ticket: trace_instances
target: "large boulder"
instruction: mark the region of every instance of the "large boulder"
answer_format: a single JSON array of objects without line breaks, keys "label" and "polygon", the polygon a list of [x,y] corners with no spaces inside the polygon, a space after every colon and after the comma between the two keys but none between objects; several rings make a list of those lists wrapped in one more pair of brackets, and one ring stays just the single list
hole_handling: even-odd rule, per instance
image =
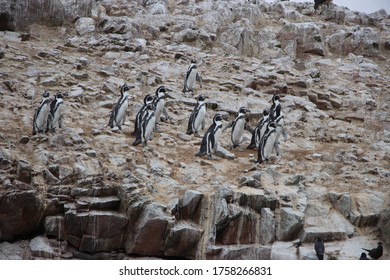
[{"label": "large boulder", "polygon": [[155,203],[151,203],[145,207],[134,224],[130,225],[125,247],[126,253],[148,256],[164,256],[164,249],[166,234],[172,226],[173,222],[173,217],[167,215],[162,206]]},{"label": "large boulder", "polygon": [[45,203],[43,197],[35,190],[28,190],[24,191],[4,193],[0,195],[0,241],[11,241],[18,237],[33,233],[38,229],[43,218],[43,214],[45,210]]},{"label": "large boulder", "polygon": [[49,26],[60,26],[65,22],[71,22],[76,18],[82,16],[90,16],[92,8],[93,0],[16,0],[12,1],[4,0],[0,0],[0,30],[11,30],[16,31],[26,29],[32,24],[37,23]]},{"label": "large boulder", "polygon": [[277,39],[281,42],[283,49],[287,49],[291,47],[291,44],[296,44],[296,53],[292,52],[288,52],[293,58],[297,55],[302,55],[306,53],[322,56],[325,56],[326,51],[324,43],[324,39],[319,25],[313,22],[303,22],[301,23],[286,23],[277,35]]},{"label": "large boulder", "polygon": [[74,208],[65,213],[65,218],[64,222],[66,231],[66,240],[81,251],[92,253],[95,252],[116,250],[123,247],[125,239],[125,229],[129,220],[125,215],[112,211],[95,211],[97,210],[82,212],[77,212]]}]

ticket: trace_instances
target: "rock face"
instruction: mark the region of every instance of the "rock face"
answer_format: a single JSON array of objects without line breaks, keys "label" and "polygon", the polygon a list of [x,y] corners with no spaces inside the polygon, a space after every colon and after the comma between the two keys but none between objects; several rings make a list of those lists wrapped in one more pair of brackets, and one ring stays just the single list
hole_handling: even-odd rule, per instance
[{"label": "rock face", "polygon": [[[248,1],[184,1],[60,0],[8,1],[0,0],[0,121],[0,259],[119,259],[138,258],[220,259],[317,259],[312,244],[318,236],[326,242],[326,259],[358,259],[361,248],[382,241],[385,247],[383,259],[390,259],[389,205],[390,113],[388,92],[390,88],[389,16],[384,9],[369,15],[334,5],[315,14],[311,3]],[[256,164],[258,150],[247,150],[252,135],[245,130],[242,144],[232,150],[230,132],[222,132],[214,159],[196,157],[202,139],[186,133],[188,119],[199,94],[206,96],[205,128],[209,127],[215,114],[222,113],[224,126],[234,119],[240,106],[248,107],[247,124],[251,129],[257,125],[273,94],[280,95],[287,139],[280,139],[278,156],[273,152],[268,162]],[[160,84],[172,89],[165,105],[167,113],[146,146],[132,146],[134,121],[146,94],[154,94]],[[53,132],[31,135],[33,116],[44,91],[65,93],[62,125]],[[131,86],[126,120],[121,130],[107,128],[108,116],[120,97],[119,89],[125,83]],[[196,84],[194,95],[182,93],[185,72],[192,58],[197,60],[202,83]],[[302,244],[298,252],[292,243],[299,240]]]}]

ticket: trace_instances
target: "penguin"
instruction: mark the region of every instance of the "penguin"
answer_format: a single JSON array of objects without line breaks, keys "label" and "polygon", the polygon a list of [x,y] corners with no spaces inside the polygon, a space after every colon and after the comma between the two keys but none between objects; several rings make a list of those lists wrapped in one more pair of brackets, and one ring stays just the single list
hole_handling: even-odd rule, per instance
[{"label": "penguin", "polygon": [[189,119],[187,131],[186,133],[190,135],[193,134],[198,137],[198,133],[200,128],[204,129],[205,123],[206,107],[205,98],[203,95],[199,95],[197,99],[197,103],[192,112]]},{"label": "penguin", "polygon": [[35,112],[34,114],[33,121],[33,128],[32,135],[36,135],[38,133],[46,132],[47,128],[47,123],[49,118],[50,112],[50,106],[51,100],[49,92],[45,91],[44,91],[42,100]]},{"label": "penguin", "polygon": [[272,100],[273,103],[269,111],[269,117],[271,122],[276,122],[276,124],[280,124],[283,125],[284,123],[284,116],[281,110],[280,97],[279,95],[273,95]]},{"label": "penguin", "polygon": [[212,125],[210,126],[204,135],[202,140],[200,149],[198,153],[195,155],[200,157],[206,155],[207,155],[210,160],[212,157],[212,153],[213,153],[217,150],[218,146],[219,137],[220,137],[222,130],[222,118],[221,114],[217,114],[214,116]]},{"label": "penguin", "polygon": [[155,126],[156,117],[155,116],[155,109],[153,105],[154,104],[148,104],[146,108],[146,113],[140,124],[140,128],[137,134],[137,136],[135,140],[132,144],[133,146],[137,146],[141,143],[145,146],[147,145],[147,141],[152,140],[153,138],[153,133]]},{"label": "penguin", "polygon": [[256,127],[253,131],[252,135],[251,142],[248,146],[247,149],[257,149],[257,147],[258,147],[266,129],[269,119],[269,110],[265,109],[264,109],[262,118]]},{"label": "penguin", "polygon": [[157,126],[160,120],[162,114],[164,114],[164,117],[167,119],[171,118],[169,117],[165,107],[165,99],[168,97],[173,98],[166,92],[171,91],[164,86],[160,86],[156,91],[154,102],[155,114],[155,121],[156,129],[157,131]]},{"label": "penguin", "polygon": [[192,58],[191,63],[187,70],[185,78],[184,83],[183,93],[190,92],[193,94],[194,94],[195,84],[197,81],[199,84],[201,89],[202,87],[202,80],[200,76],[197,71],[197,62],[194,58],[193,60]]},{"label": "penguin", "polygon": [[268,161],[273,150],[275,149],[278,156],[279,154],[279,149],[277,144],[279,140],[279,138],[282,134],[286,139],[287,136],[282,126],[273,122],[268,122],[266,130],[263,137],[262,138],[258,148],[258,158],[256,162],[257,163],[261,163],[264,161]]},{"label": "penguin", "polygon": [[229,123],[223,130],[224,131],[229,128],[232,127],[231,136],[232,145],[232,149],[233,149],[239,146],[243,141],[244,137],[243,133],[247,126],[246,125],[246,120],[245,116],[248,110],[244,107],[241,107],[238,112],[238,115],[234,121]]},{"label": "penguin", "polygon": [[130,134],[133,136],[136,136],[140,128],[140,124],[146,113],[148,103],[149,104],[153,104],[154,100],[153,96],[151,94],[147,94],[144,98],[144,103],[140,110],[138,112],[135,119],[134,131]]},{"label": "penguin", "polygon": [[121,96],[116,104],[112,109],[108,125],[110,128],[114,128],[116,125],[121,131],[121,126],[125,123],[126,113],[128,106],[129,90],[133,88],[134,88],[134,86],[130,86],[125,83],[121,88],[120,90],[121,94]]},{"label": "penguin", "polygon": [[48,118],[47,127],[47,131],[55,132],[56,127],[62,128],[62,121],[63,101],[63,94],[60,92],[58,92],[55,97],[55,99],[51,102],[50,107],[50,113]]},{"label": "penguin", "polygon": [[325,248],[324,243],[322,238],[318,237],[317,238],[314,246],[316,253],[317,257],[319,260],[323,260],[324,258]]}]

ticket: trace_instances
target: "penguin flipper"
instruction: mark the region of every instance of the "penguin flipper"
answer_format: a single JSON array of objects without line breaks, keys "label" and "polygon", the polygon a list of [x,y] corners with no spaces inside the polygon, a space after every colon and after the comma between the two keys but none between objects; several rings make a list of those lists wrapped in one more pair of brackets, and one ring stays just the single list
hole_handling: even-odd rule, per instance
[{"label": "penguin flipper", "polygon": [[244,130],[245,130],[251,133],[252,135],[254,133],[254,129],[252,129],[249,125],[245,124],[244,126]]},{"label": "penguin flipper", "polygon": [[232,127],[234,123],[234,122],[235,121],[231,122],[221,131],[223,132],[227,129]]}]

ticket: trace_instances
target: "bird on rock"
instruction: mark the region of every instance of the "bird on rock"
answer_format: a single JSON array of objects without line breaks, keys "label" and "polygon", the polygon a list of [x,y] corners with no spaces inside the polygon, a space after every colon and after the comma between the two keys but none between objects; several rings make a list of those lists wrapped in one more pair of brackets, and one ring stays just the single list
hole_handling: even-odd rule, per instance
[{"label": "bird on rock", "polygon": [[373,259],[379,259],[383,254],[383,244],[382,242],[378,242],[378,246],[375,248],[368,250],[370,249],[366,249],[362,248],[363,250],[367,251],[369,256]]},{"label": "bird on rock", "polygon": [[323,239],[319,237],[317,237],[315,244],[315,248],[316,254],[319,260],[323,260],[324,258],[325,247],[324,244]]}]

